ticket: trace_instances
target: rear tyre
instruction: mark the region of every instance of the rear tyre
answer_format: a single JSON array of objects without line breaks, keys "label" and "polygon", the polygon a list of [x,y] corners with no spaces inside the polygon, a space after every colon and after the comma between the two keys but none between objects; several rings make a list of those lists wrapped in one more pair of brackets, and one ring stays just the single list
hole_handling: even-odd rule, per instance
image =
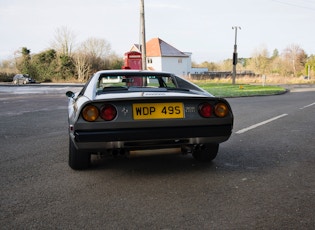
[{"label": "rear tyre", "polygon": [[77,150],[74,144],[70,138],[69,139],[69,159],[68,163],[71,168],[75,170],[81,170],[86,169],[90,166],[91,158],[91,154],[87,152]]},{"label": "rear tyre", "polygon": [[203,144],[203,145],[193,150],[192,154],[194,158],[198,161],[205,162],[209,162],[213,160],[217,155],[219,147],[219,144]]}]

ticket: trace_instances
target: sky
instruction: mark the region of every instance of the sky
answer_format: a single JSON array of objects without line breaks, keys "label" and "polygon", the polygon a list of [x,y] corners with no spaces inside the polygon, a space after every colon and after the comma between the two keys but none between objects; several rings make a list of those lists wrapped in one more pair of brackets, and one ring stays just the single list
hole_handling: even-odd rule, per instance
[{"label": "sky", "polygon": [[[271,55],[275,48],[280,52],[291,45],[299,45],[308,55],[315,54],[315,0],[193,0],[144,0],[145,10],[146,41],[158,37],[181,51],[192,53],[192,61],[199,63],[206,61],[211,62],[218,62],[232,57],[235,38],[235,31],[232,27],[241,27],[237,31],[237,45],[238,57],[251,57],[254,53],[263,48],[267,49]],[[112,51],[120,56],[129,51],[132,45],[140,43],[140,0],[0,0],[0,61],[14,57],[14,52],[24,47],[30,49],[32,54],[41,52],[50,48],[58,29],[65,27],[75,35],[75,44],[79,45],[82,42],[90,38],[105,39],[111,46]]]}]

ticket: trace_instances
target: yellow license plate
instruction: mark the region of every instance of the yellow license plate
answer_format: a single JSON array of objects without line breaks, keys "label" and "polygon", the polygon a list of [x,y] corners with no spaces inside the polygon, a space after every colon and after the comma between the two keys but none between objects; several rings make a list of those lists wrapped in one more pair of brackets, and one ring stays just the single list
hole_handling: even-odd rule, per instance
[{"label": "yellow license plate", "polygon": [[139,103],[133,104],[133,118],[136,120],[157,119],[173,119],[184,118],[184,114],[183,103],[177,102],[173,102],[171,103]]}]

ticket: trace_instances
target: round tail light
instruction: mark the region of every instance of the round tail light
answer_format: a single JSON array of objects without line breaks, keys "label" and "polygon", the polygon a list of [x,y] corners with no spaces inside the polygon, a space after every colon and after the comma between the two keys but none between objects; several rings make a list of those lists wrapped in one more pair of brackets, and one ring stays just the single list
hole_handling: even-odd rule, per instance
[{"label": "round tail light", "polygon": [[208,103],[206,102],[199,105],[199,110],[198,110],[200,115],[205,118],[207,118],[211,117],[212,113],[212,108],[211,104]]},{"label": "round tail light", "polygon": [[229,110],[228,106],[224,103],[219,103],[217,104],[216,104],[214,112],[216,116],[220,117],[222,118],[227,116],[229,112]]},{"label": "round tail light", "polygon": [[90,122],[94,121],[98,118],[99,114],[99,111],[97,107],[93,105],[87,105],[87,107],[86,105],[82,111],[82,116],[86,121],[90,121]]},{"label": "round tail light", "polygon": [[109,104],[105,104],[101,109],[100,115],[102,119],[104,119],[106,121],[110,121],[116,118],[117,114],[117,110],[116,109],[113,105]]}]

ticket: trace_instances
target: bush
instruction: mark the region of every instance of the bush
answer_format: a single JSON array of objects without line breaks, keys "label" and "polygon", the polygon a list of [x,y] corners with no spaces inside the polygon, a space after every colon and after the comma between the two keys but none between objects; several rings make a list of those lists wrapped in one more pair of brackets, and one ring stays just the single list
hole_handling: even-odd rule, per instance
[{"label": "bush", "polygon": [[11,82],[13,81],[13,77],[16,75],[14,73],[10,73],[0,72],[0,82]]}]

